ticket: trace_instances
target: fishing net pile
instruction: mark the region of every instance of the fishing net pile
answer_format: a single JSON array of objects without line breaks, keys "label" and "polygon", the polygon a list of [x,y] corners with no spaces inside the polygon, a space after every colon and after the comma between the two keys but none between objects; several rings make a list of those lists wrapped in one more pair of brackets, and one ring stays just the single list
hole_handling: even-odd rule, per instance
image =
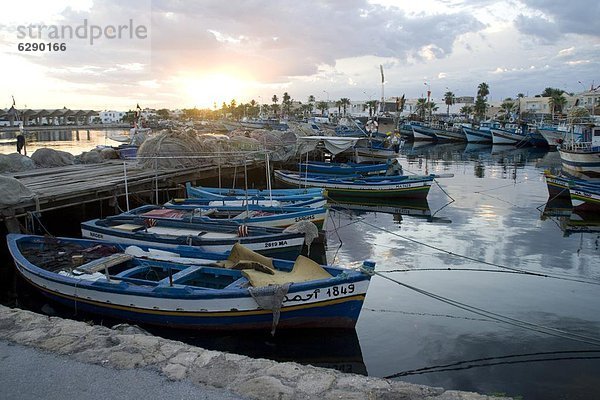
[{"label": "fishing net pile", "polygon": [[181,168],[210,165],[214,162],[209,156],[215,154],[215,148],[220,146],[218,139],[207,139],[202,137],[205,135],[199,135],[192,129],[187,130],[171,131],[163,131],[145,140],[139,148],[137,154],[138,164],[144,168]]},{"label": "fishing net pile", "polygon": [[11,177],[0,176],[0,193],[4,193],[0,198],[0,207],[5,207],[17,205],[36,198],[35,194],[18,180]]},{"label": "fishing net pile", "polygon": [[74,164],[74,156],[68,152],[56,150],[48,148],[39,148],[31,155],[31,159],[35,162],[36,166],[41,168],[54,167],[70,165]]},{"label": "fishing net pile", "polygon": [[118,159],[119,156],[116,150],[111,148],[96,148],[86,152],[84,152],[80,155],[75,157],[77,161],[83,164],[90,164],[101,163],[108,159]]},{"label": "fishing net pile", "polygon": [[0,155],[0,173],[11,172],[18,172],[35,169],[35,163],[29,157],[22,155],[18,153],[12,153],[7,155]]},{"label": "fishing net pile", "polygon": [[197,166],[239,164],[251,159],[264,159],[265,153],[269,152],[271,161],[285,161],[290,159],[294,156],[296,139],[296,135],[290,132],[277,132],[265,130],[257,130],[249,131],[240,129],[222,134],[212,134],[202,133],[192,128],[183,130],[161,132],[145,140],[137,152],[138,163],[144,168],[183,168]]}]

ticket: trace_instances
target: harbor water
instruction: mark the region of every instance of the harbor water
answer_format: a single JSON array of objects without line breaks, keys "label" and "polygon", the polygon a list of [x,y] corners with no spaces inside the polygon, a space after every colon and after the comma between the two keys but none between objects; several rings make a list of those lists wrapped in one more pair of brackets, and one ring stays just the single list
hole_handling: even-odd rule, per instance
[{"label": "harbor water", "polygon": [[[355,331],[278,332],[273,338],[267,333],[226,333],[176,332],[163,329],[147,328],[153,333],[204,347],[261,357],[319,365],[351,372],[403,380],[426,385],[491,394],[503,394],[525,399],[595,399],[600,388],[600,348],[590,338],[600,339],[600,215],[576,215],[566,207],[549,202],[543,169],[560,168],[559,153],[546,150],[460,144],[418,145],[407,144],[401,151],[399,161],[406,174],[435,174],[449,176],[437,179],[426,201],[414,202],[333,202],[327,227],[327,261],[341,265],[358,266],[367,258],[376,261],[376,271],[382,275],[374,276]],[[78,153],[101,144],[109,144],[104,131],[90,131],[90,138],[54,141],[49,147]],[[17,284],[20,306],[49,310],[43,300],[31,301],[35,294]],[[73,313],[53,305],[53,312],[69,317]],[[1,153],[15,152],[13,146],[2,146]]]}]

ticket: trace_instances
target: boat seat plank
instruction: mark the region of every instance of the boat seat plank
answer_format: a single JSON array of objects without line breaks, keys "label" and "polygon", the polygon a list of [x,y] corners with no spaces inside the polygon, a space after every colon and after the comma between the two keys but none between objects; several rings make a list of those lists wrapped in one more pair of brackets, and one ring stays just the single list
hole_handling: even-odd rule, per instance
[{"label": "boat seat plank", "polygon": [[134,257],[131,255],[123,253],[117,253],[106,257],[91,261],[80,266],[75,269],[77,271],[82,273],[91,274],[98,272],[110,267],[132,260]]}]

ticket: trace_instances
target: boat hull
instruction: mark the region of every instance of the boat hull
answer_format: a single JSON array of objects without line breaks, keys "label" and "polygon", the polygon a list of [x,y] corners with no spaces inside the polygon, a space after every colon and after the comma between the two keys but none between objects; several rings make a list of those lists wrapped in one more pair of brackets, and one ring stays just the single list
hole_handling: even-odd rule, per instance
[{"label": "boat hull", "polygon": [[[9,235],[8,244],[18,272],[23,278],[47,297],[78,310],[140,323],[180,328],[219,330],[246,329],[272,329],[273,315],[271,311],[261,308],[245,287],[214,289],[178,284],[170,285],[157,282],[153,285],[136,284],[113,275],[109,281],[101,272],[98,277],[76,275],[61,271],[73,269],[72,265],[66,265],[60,271],[43,269],[33,264],[21,254],[17,241],[26,235]],[[355,326],[369,285],[370,276],[355,270],[346,270],[330,267],[339,271],[330,278],[291,284],[282,299],[278,328],[351,328]],[[77,239],[49,238],[37,237],[41,244],[48,240],[87,243],[92,247],[99,242]],[[221,259],[220,255],[200,253],[200,257],[209,257],[208,261]],[[112,242],[109,246],[121,246]]]},{"label": "boat hull", "polygon": [[572,186],[570,189],[570,193],[571,201],[575,210],[582,211],[593,211],[597,212],[600,211],[600,185],[595,189],[590,187],[580,186]]},{"label": "boat hull", "polygon": [[493,141],[491,131],[476,129],[468,127],[461,127],[466,137],[467,142],[472,143],[492,143]]},{"label": "boat hull", "polygon": [[182,233],[178,235],[166,234],[158,230],[161,227],[151,227],[143,232],[127,232],[107,226],[99,226],[96,219],[81,224],[82,237],[97,240],[136,245],[147,245],[152,244],[164,247],[177,247],[183,245],[189,245],[197,248],[202,251],[223,253],[229,251],[235,243],[239,243],[256,252],[269,257],[293,260],[300,254],[304,243],[304,236],[296,234],[287,234],[259,236],[234,237],[234,235],[227,235],[228,237],[204,240],[195,235]]},{"label": "boat hull", "polygon": [[411,126],[413,133],[414,141],[437,141],[438,139],[435,132],[433,130],[423,126],[413,125]]},{"label": "boat hull", "polygon": [[492,136],[492,140],[493,144],[506,145],[522,145],[526,143],[527,139],[525,136],[500,129],[492,128],[491,130]]},{"label": "boat hull", "polygon": [[565,168],[579,172],[596,174],[600,175],[600,151],[578,152],[570,151],[562,149],[559,149],[562,165]]},{"label": "boat hull", "polygon": [[343,182],[337,182],[334,180],[326,180],[310,178],[307,179],[298,174],[283,173],[280,171],[275,171],[275,178],[285,183],[292,185],[303,185],[313,187],[323,187],[327,189],[329,196],[334,198],[341,197],[398,198],[426,198],[433,181],[433,177],[427,176],[417,179],[413,179],[397,180],[390,176],[389,182],[381,181],[377,183]]}]

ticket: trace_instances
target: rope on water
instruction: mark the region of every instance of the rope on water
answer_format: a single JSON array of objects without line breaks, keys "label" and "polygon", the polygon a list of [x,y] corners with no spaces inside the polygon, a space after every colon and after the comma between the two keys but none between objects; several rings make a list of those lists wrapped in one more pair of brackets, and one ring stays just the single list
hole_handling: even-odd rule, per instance
[{"label": "rope on water", "polygon": [[[509,270],[519,274],[550,278],[588,284],[600,285],[600,282],[595,280],[588,280],[569,277],[568,275],[542,273],[529,270],[510,267],[503,265],[490,262],[480,259],[457,253],[434,246],[397,233],[390,230],[370,223],[363,219],[360,219],[359,222],[384,232],[419,245],[453,256],[498,268]],[[342,204],[333,200],[329,196],[327,201],[331,201],[337,204],[342,208],[346,208]]]},{"label": "rope on water", "polygon": [[560,338],[588,344],[596,346],[600,346],[600,338],[580,334],[529,322],[507,316],[463,303],[413,286],[399,281],[379,272],[360,267],[361,272],[371,275],[376,275],[399,285],[413,291],[452,306],[493,320],[524,329]]},{"label": "rope on water", "polygon": [[[510,360],[510,359],[529,357],[535,357],[552,355],[571,354],[575,355],[580,354],[595,354],[600,353],[598,350],[567,350],[563,351],[542,352],[530,353],[514,354],[502,356],[490,357],[459,361],[454,363],[438,365],[403,371],[383,377],[386,379],[391,379],[405,376],[439,372],[462,370],[477,367],[481,367],[497,365],[501,365],[516,364],[532,362],[557,361],[568,360],[600,359],[600,356],[585,356],[563,357],[541,358],[518,360]],[[498,360],[509,360],[507,361],[500,361]]]}]

